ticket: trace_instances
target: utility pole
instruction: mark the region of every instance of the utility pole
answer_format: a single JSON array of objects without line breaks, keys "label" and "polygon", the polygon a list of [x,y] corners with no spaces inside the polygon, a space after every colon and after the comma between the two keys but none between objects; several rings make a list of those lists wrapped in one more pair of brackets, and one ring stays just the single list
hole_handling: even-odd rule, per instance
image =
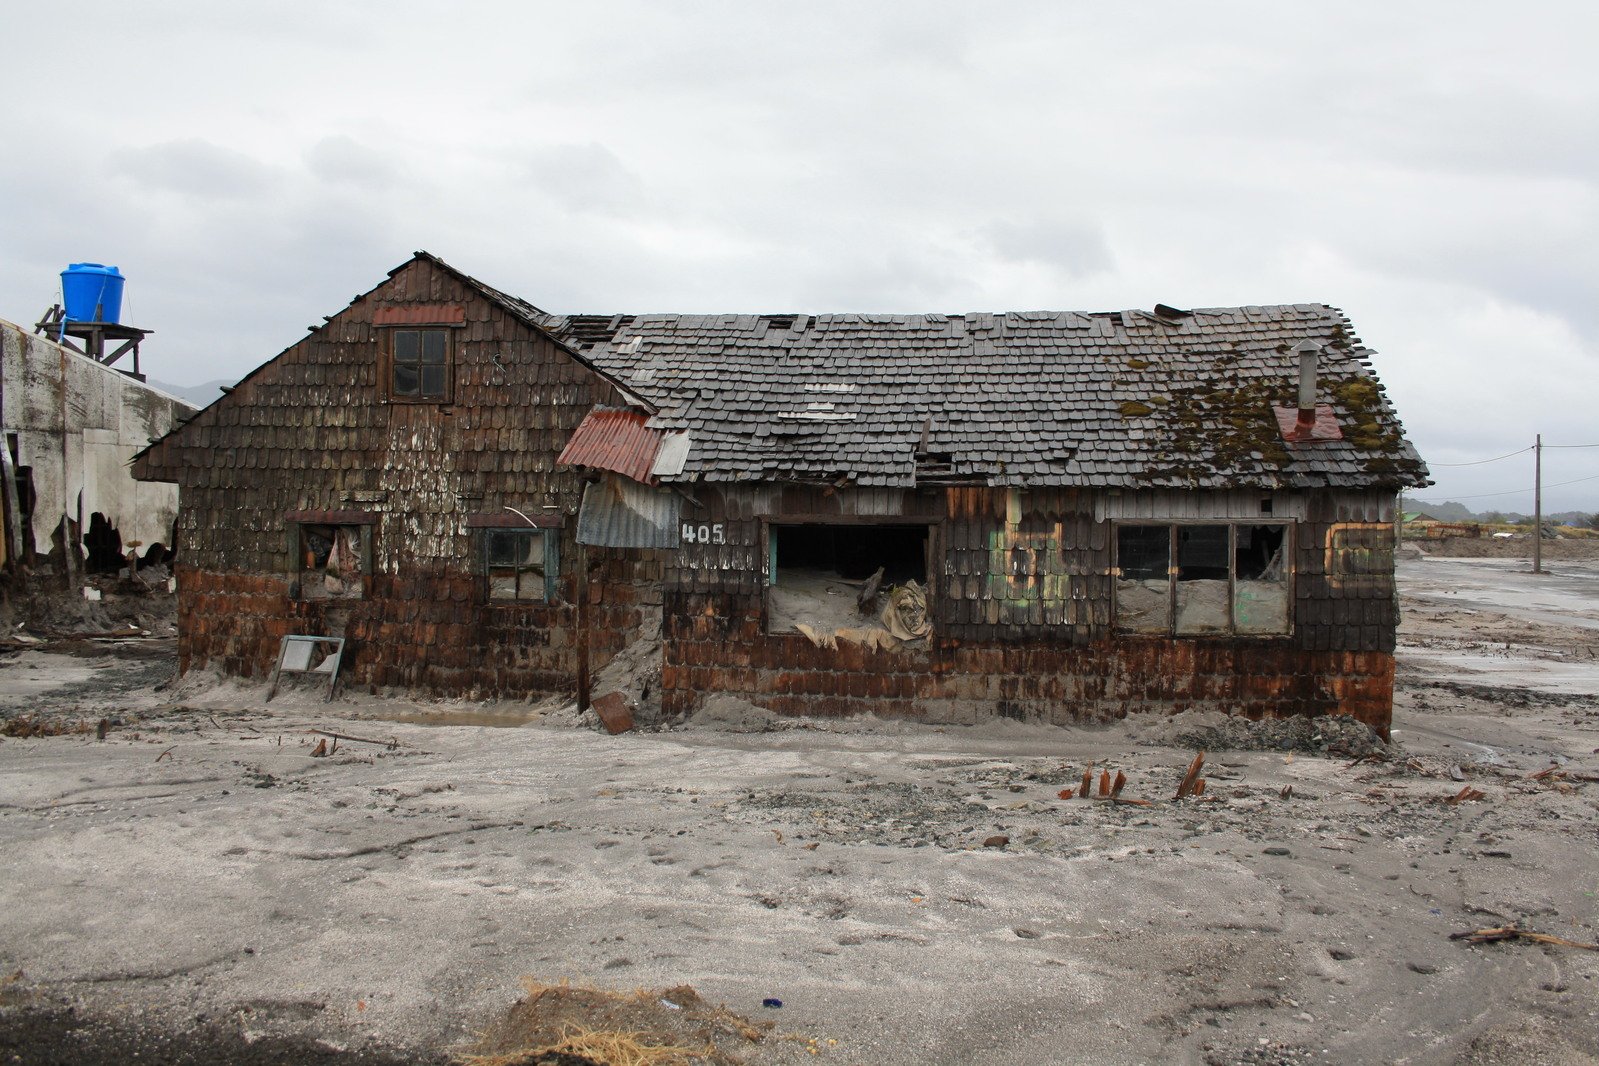
[{"label": "utility pole", "polygon": [[1534,448],[1535,456],[1535,497],[1533,574],[1541,574],[1541,549],[1542,533],[1541,510],[1541,433],[1536,435]]}]

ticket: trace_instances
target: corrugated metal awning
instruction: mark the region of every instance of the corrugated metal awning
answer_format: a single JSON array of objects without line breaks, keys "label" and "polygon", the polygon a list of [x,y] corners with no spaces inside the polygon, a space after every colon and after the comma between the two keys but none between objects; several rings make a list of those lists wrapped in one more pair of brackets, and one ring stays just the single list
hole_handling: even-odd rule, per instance
[{"label": "corrugated metal awning", "polygon": [[655,479],[651,471],[662,442],[662,432],[647,427],[648,414],[595,406],[577,427],[558,458],[557,463],[607,470],[645,484],[655,484]]},{"label": "corrugated metal awning", "polygon": [[577,523],[577,541],[585,545],[622,548],[673,548],[678,545],[681,498],[675,491],[649,487],[625,478],[612,476],[590,484],[585,489]]}]

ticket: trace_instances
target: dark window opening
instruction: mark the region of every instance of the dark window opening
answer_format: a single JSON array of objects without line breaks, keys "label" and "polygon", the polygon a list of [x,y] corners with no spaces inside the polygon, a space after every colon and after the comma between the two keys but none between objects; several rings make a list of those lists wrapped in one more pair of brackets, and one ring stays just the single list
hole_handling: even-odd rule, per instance
[{"label": "dark window opening", "polygon": [[773,525],[768,527],[770,581],[769,632],[791,632],[800,624],[822,633],[880,625],[886,600],[904,604],[907,593],[893,594],[896,589],[908,590],[909,598],[921,602],[923,614],[928,573],[927,552],[929,529],[926,525],[869,524],[853,525]]},{"label": "dark window opening", "polygon": [[370,527],[362,525],[337,525],[305,523],[298,526],[298,563],[300,594],[303,599],[353,599],[362,597],[364,575],[369,572]]},{"label": "dark window opening", "polygon": [[484,533],[485,571],[487,575],[489,600],[549,602],[554,600],[558,570],[556,554],[559,538],[555,532],[541,529],[488,529]]},{"label": "dark window opening", "polygon": [[448,398],[449,375],[449,332],[442,329],[409,329],[392,331],[392,397],[406,399],[444,400]]},{"label": "dark window opening", "polygon": [[1288,633],[1291,608],[1287,559],[1287,525],[1204,524],[1124,525],[1117,527],[1116,625],[1126,631],[1194,636],[1222,634],[1281,635]]},{"label": "dark window opening", "polygon": [[122,550],[122,540],[119,532],[101,512],[95,512],[91,515],[88,532],[83,536],[83,543],[87,551],[85,570],[91,573],[114,573],[127,566],[128,562]]}]

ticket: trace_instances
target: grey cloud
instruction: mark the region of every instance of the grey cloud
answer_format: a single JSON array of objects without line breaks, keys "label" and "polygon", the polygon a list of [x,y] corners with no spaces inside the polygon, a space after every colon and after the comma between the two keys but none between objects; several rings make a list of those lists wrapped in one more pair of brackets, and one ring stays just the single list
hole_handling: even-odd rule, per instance
[{"label": "grey cloud", "polygon": [[982,234],[995,253],[1008,260],[1047,266],[1074,280],[1114,269],[1114,258],[1102,227],[1097,225],[1053,220],[1041,218],[1034,220],[996,220],[987,226]]},{"label": "grey cloud", "polygon": [[611,214],[625,213],[640,205],[644,198],[644,183],[611,149],[599,143],[590,142],[579,144],[559,144],[537,149],[525,161],[524,173],[533,184],[561,205],[575,210]]},{"label": "grey cloud", "polygon": [[262,193],[272,186],[276,170],[245,154],[201,139],[185,139],[142,147],[122,149],[111,154],[109,162],[114,171],[122,174],[149,188],[178,193],[206,200],[238,199]]},{"label": "grey cloud", "polygon": [[382,153],[346,135],[338,135],[325,138],[313,144],[306,154],[307,165],[311,173],[324,181],[372,189],[387,188],[395,183],[399,172],[393,161]]}]

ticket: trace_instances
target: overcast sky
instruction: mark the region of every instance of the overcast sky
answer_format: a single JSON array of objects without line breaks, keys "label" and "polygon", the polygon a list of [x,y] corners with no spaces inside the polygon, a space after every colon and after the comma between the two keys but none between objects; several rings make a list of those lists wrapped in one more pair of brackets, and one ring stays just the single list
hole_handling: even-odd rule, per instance
[{"label": "overcast sky", "polygon": [[[181,385],[242,376],[423,247],[490,283],[556,312],[1100,310],[1318,301],[1346,309],[1438,484],[1425,498],[1531,511],[1531,453],[1483,466],[1445,467],[1524,449],[1540,431],[1550,444],[1599,444],[1599,5],[1588,3],[1111,4],[789,3],[178,3],[81,0],[69,5],[7,4],[0,116],[0,317],[31,324],[58,297],[59,271],[75,260],[117,264],[128,278],[123,320],[157,331],[143,349],[146,373]],[[1545,451],[1545,509],[1599,509],[1599,447]]]}]

